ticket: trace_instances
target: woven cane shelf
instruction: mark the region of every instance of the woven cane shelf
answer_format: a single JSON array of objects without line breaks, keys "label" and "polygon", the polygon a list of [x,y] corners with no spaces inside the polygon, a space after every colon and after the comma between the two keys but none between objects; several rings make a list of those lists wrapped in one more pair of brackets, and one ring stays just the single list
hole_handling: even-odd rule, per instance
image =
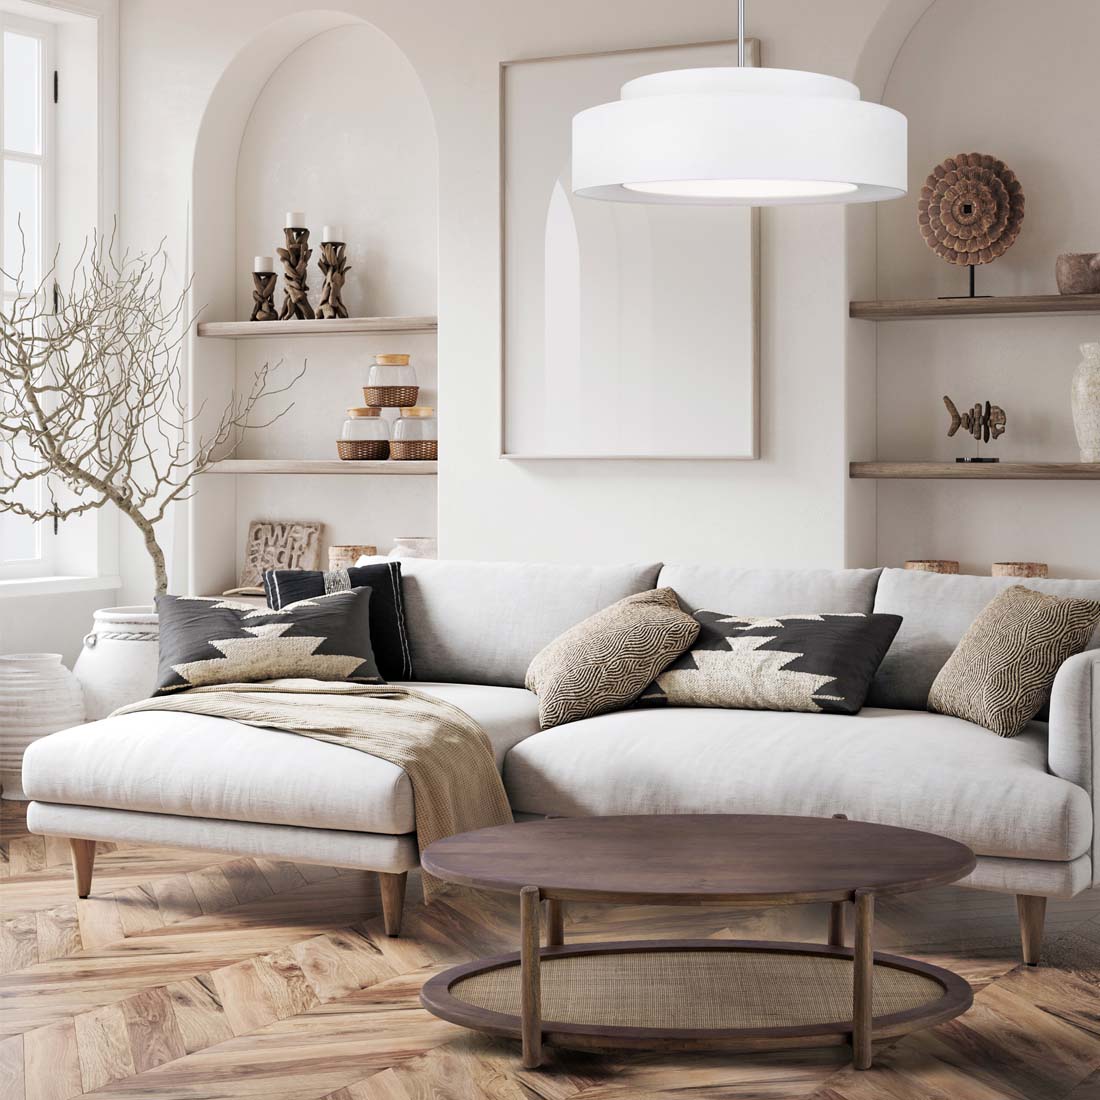
[{"label": "woven cane shelf", "polygon": [[240,474],[253,475],[264,474],[287,475],[418,475],[436,476],[438,464],[433,461],[360,460],[356,461],[328,460],[256,459],[231,459],[214,463],[205,473],[218,474]]},{"label": "woven cane shelf", "polygon": [[849,317],[874,321],[1016,315],[1021,316],[1048,315],[1068,313],[1100,313],[1100,295],[1049,295],[942,298],[928,299],[869,301],[850,301]]},{"label": "woven cane shelf", "polygon": [[435,316],[398,316],[394,317],[366,317],[325,319],[228,322],[202,322],[197,327],[198,337],[241,338],[255,338],[260,337],[410,333],[435,333],[439,324]]},{"label": "woven cane shelf", "polygon": [[1031,463],[1009,462],[985,463],[904,462],[850,462],[849,476],[854,479],[935,479],[960,480],[1100,480],[1100,463],[1062,462],[1035,462]]},{"label": "woven cane shelf", "polygon": [[[809,944],[707,940],[674,940],[606,943],[544,948],[540,951],[543,1040],[557,1046],[584,1049],[611,1047],[659,1048],[663,1050],[768,1049],[849,1043],[852,1034],[853,952],[848,948]],[[874,1039],[893,1037],[954,1018],[969,1009],[973,997],[967,981],[941,968],[905,958],[875,954],[871,1031]],[[455,967],[433,978],[423,987],[422,1002],[435,1015],[463,1026],[513,1038],[521,1037],[521,973],[518,953]]]}]

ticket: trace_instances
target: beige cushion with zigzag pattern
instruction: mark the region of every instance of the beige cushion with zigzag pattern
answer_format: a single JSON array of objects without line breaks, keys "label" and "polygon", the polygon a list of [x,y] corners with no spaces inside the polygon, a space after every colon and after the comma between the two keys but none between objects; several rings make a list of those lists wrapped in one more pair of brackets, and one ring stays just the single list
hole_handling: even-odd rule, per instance
[{"label": "beige cushion with zigzag pattern", "polygon": [[537,654],[528,668],[525,685],[539,696],[539,725],[544,729],[610,711],[633,702],[664,668],[694,643],[700,630],[697,621],[681,609],[673,589],[663,588],[631,595],[595,614],[566,631]]},{"label": "beige cushion with zigzag pattern", "polygon": [[1058,668],[1069,657],[1083,650],[1100,618],[1100,602],[1076,598],[1062,598],[1015,585],[993,599],[975,619],[936,678],[928,696],[929,710],[966,719],[1009,738],[1018,734],[1046,703]]}]

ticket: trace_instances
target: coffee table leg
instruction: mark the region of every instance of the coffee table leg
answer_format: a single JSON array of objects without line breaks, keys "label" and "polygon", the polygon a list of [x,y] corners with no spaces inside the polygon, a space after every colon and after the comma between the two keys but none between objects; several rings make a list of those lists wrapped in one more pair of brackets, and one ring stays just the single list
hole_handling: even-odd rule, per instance
[{"label": "coffee table leg", "polygon": [[872,1019],[874,895],[870,890],[860,889],[855,892],[855,921],[853,989],[853,1066],[859,1070],[869,1069],[872,1064]]},{"label": "coffee table leg", "polygon": [[564,941],[563,905],[561,901],[551,898],[546,901],[546,920],[547,924],[546,941],[546,946],[562,946]]},{"label": "coffee table leg", "polygon": [[538,887],[527,886],[520,891],[521,945],[520,952],[521,978],[521,1023],[523,1066],[529,1069],[537,1068],[541,1062],[541,1002],[540,979],[540,893]]},{"label": "coffee table leg", "polygon": [[828,943],[833,946],[845,946],[845,902],[832,902],[830,910],[828,928]]}]

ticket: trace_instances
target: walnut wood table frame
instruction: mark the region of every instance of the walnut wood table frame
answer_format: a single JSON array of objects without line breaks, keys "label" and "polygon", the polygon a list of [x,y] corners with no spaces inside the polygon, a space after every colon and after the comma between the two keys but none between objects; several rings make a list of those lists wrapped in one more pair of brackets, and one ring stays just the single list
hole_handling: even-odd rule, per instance
[{"label": "walnut wood table frame", "polygon": [[[458,966],[433,977],[422,989],[421,1003],[436,1016],[472,1029],[521,1040],[525,1068],[541,1064],[543,1042],[576,1049],[759,1050],[851,1043],[855,1068],[872,1066],[872,1040],[891,1038],[956,1017],[971,1007],[972,993],[967,981],[947,970],[906,958],[873,952],[874,899],[954,882],[972,871],[976,857],[965,845],[931,834],[834,818],[751,815],[662,815],[576,819],[557,818],[474,831],[431,844],[421,856],[425,871],[445,881],[519,895],[521,924],[520,952]],[[799,1022],[784,1024],[771,1018],[785,1011],[777,991],[775,1013],[754,1004],[751,1026],[715,1026],[711,1005],[693,1005],[710,1023],[704,1027],[636,1026],[605,1019],[602,1004],[588,1021],[543,1016],[547,975],[566,974],[575,985],[553,991],[562,1017],[575,986],[581,1001],[599,1000],[597,980],[585,983],[583,966],[596,969],[611,955],[619,966],[651,966],[667,976],[679,957],[721,977],[724,967],[755,966],[756,1002],[769,967],[779,966],[775,989],[799,987],[798,966],[823,968],[828,977],[826,1019],[807,1021],[805,1002],[797,1012]],[[721,940],[667,940],[564,945],[563,903],[572,901],[637,904],[759,907],[830,901],[827,944]],[[851,1011],[836,1012],[837,978],[847,990],[847,963],[851,966]],[[854,945],[845,947],[845,905],[854,908]],[[877,980],[884,999],[894,1010],[872,1014]],[[546,944],[540,947],[542,902],[546,910]]]}]

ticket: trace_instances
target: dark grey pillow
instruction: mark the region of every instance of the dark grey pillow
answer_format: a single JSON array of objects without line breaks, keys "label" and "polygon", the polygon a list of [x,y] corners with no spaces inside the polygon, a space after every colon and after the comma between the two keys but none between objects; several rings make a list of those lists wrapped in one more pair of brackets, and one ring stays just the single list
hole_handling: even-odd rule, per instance
[{"label": "dark grey pillow", "polygon": [[201,686],[288,678],[383,683],[371,647],[369,611],[372,589],[364,588],[299,602],[279,610],[260,608],[223,598],[162,595],[156,598],[160,636],[160,656],[155,696]]},{"label": "dark grey pillow", "polygon": [[694,614],[700,625],[700,635],[692,648],[669,666],[641,696],[640,704],[820,712],[854,714],[862,708],[871,682],[902,621],[901,616],[885,614],[839,613],[746,617],[701,610]]}]

